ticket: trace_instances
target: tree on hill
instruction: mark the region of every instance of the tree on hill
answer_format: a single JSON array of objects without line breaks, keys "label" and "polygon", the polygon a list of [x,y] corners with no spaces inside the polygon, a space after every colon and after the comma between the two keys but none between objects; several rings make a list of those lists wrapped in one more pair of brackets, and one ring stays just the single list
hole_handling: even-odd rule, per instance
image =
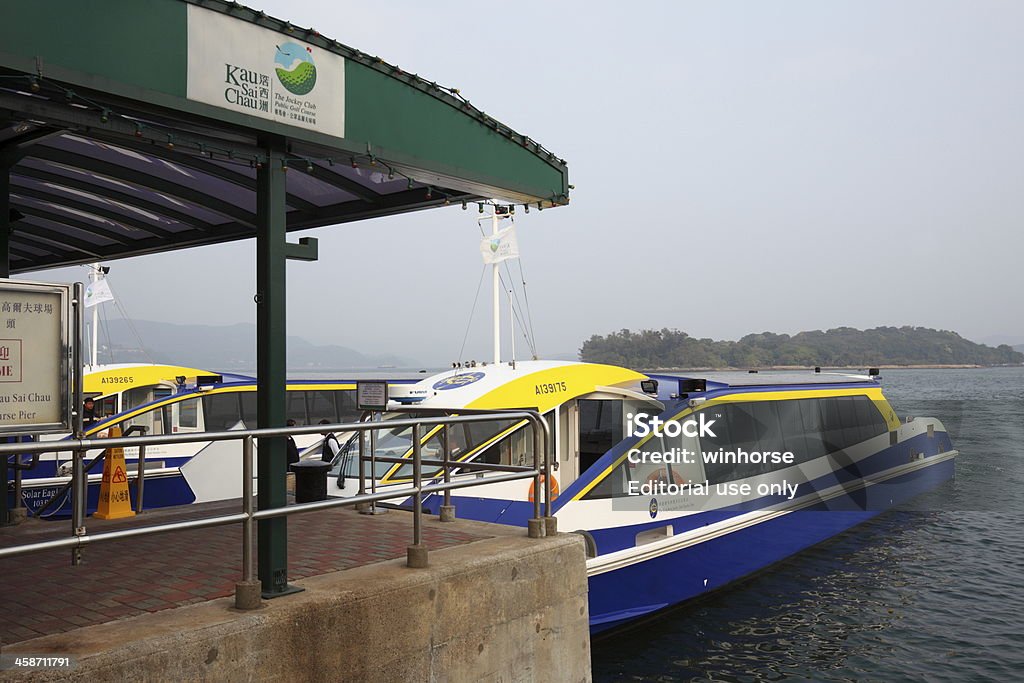
[{"label": "tree on hill", "polygon": [[780,365],[825,366],[916,365],[1013,365],[1024,363],[1024,354],[1004,344],[994,348],[969,341],[952,331],[908,326],[898,327],[880,327],[863,331],[848,327],[801,332],[793,336],[766,332],[746,335],[737,342],[694,338],[677,329],[643,330],[636,333],[626,328],[606,336],[594,335],[583,343],[580,353],[581,360],[642,368],[675,367],[733,367],[754,368]]}]

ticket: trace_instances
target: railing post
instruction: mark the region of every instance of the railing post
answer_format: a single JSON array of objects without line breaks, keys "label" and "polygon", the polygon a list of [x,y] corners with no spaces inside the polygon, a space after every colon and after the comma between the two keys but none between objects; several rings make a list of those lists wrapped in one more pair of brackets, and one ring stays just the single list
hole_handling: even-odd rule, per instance
[{"label": "railing post", "polygon": [[[139,447],[137,462],[136,503],[136,513],[141,514],[143,510],[145,471],[145,460],[146,444],[140,444]],[[144,429],[143,433],[144,437],[146,433]]]},{"label": "railing post", "polygon": [[551,485],[553,474],[552,466],[553,450],[553,441],[547,421],[541,415],[539,422],[543,439],[543,446],[545,477],[545,509],[544,513],[545,529],[545,535],[552,536],[557,535],[557,518],[552,515],[552,504]]},{"label": "railing post", "polygon": [[[358,430],[358,470],[359,482],[357,495],[364,495],[366,491],[365,463],[365,450],[366,434],[364,430]],[[367,503],[361,503],[356,505],[356,510],[360,512],[366,512],[371,506]]]},{"label": "railing post", "polygon": [[237,609],[253,609],[259,607],[261,603],[261,583],[254,578],[253,549],[253,542],[254,522],[252,516],[254,511],[252,491],[253,479],[253,436],[248,436],[243,439],[242,498],[243,511],[246,516],[242,523],[242,581],[236,584],[235,605]]},{"label": "railing post", "polygon": [[421,429],[419,424],[414,424],[412,428],[413,454],[413,485],[415,491],[413,495],[413,544],[407,548],[407,566],[414,568],[422,568],[427,566],[428,562],[427,550],[422,541],[422,493],[421,448]]},{"label": "railing post", "polygon": [[544,536],[544,521],[541,515],[541,498],[543,487],[540,471],[540,455],[543,448],[543,440],[540,426],[538,420],[530,420],[534,438],[533,468],[536,472],[532,488],[534,492],[533,499],[534,517],[528,520],[528,534],[530,538],[540,538]]},{"label": "railing post", "polygon": [[[441,425],[440,435],[442,443],[443,465],[443,482],[446,484],[450,483],[450,454],[449,431],[449,425],[446,423]],[[455,520],[456,516],[455,507],[451,502],[451,493],[449,489],[445,489],[443,495],[443,503],[440,508],[440,513],[439,517],[441,522],[451,522]]]},{"label": "railing post", "polygon": [[[73,535],[81,537],[86,535],[85,520],[88,483],[84,469],[84,460],[85,452],[81,450],[75,450],[72,457],[72,519]],[[82,559],[81,546],[72,549],[72,566],[81,565]]]}]

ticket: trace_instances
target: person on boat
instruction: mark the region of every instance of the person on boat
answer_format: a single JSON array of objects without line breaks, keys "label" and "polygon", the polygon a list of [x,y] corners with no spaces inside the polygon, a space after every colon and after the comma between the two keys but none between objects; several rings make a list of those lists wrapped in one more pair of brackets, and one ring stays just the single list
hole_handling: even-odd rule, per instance
[{"label": "person on boat", "polygon": [[93,397],[86,397],[83,402],[83,424],[85,428],[89,428],[97,421],[95,411],[95,403]]},{"label": "person on boat", "polygon": [[[296,443],[290,433],[287,437],[287,464],[290,465],[299,461],[299,454]],[[296,426],[296,420],[289,418],[286,422],[286,426],[291,427]]]},{"label": "person on boat", "polygon": [[[324,462],[333,462],[340,449],[340,445],[337,438],[333,432],[328,431],[323,433],[324,437],[321,460]],[[329,420],[325,418],[319,421],[320,425],[330,424]]]}]

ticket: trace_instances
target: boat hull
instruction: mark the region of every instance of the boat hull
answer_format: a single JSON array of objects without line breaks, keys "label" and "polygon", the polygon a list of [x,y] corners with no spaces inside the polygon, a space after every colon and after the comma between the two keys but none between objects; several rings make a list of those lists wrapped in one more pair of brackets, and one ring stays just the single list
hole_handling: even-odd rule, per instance
[{"label": "boat hull", "polygon": [[864,493],[853,493],[806,508],[776,515],[765,514],[764,519],[719,535],[702,531],[678,536],[680,548],[621,565],[609,571],[597,571],[599,557],[588,562],[591,632],[598,633],[707,594],[749,576],[816,544],[822,542],[922,493],[933,489],[953,477],[955,459],[948,458],[922,468],[866,487],[867,506]]}]

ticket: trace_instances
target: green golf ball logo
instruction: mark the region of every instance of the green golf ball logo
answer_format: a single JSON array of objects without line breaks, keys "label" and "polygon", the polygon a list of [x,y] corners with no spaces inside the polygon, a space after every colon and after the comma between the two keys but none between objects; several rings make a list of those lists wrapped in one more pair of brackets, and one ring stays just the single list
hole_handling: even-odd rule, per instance
[{"label": "green golf ball logo", "polygon": [[310,48],[290,42],[278,46],[275,58],[277,76],[282,85],[292,94],[300,96],[305,95],[312,91],[315,86],[317,73]]}]

